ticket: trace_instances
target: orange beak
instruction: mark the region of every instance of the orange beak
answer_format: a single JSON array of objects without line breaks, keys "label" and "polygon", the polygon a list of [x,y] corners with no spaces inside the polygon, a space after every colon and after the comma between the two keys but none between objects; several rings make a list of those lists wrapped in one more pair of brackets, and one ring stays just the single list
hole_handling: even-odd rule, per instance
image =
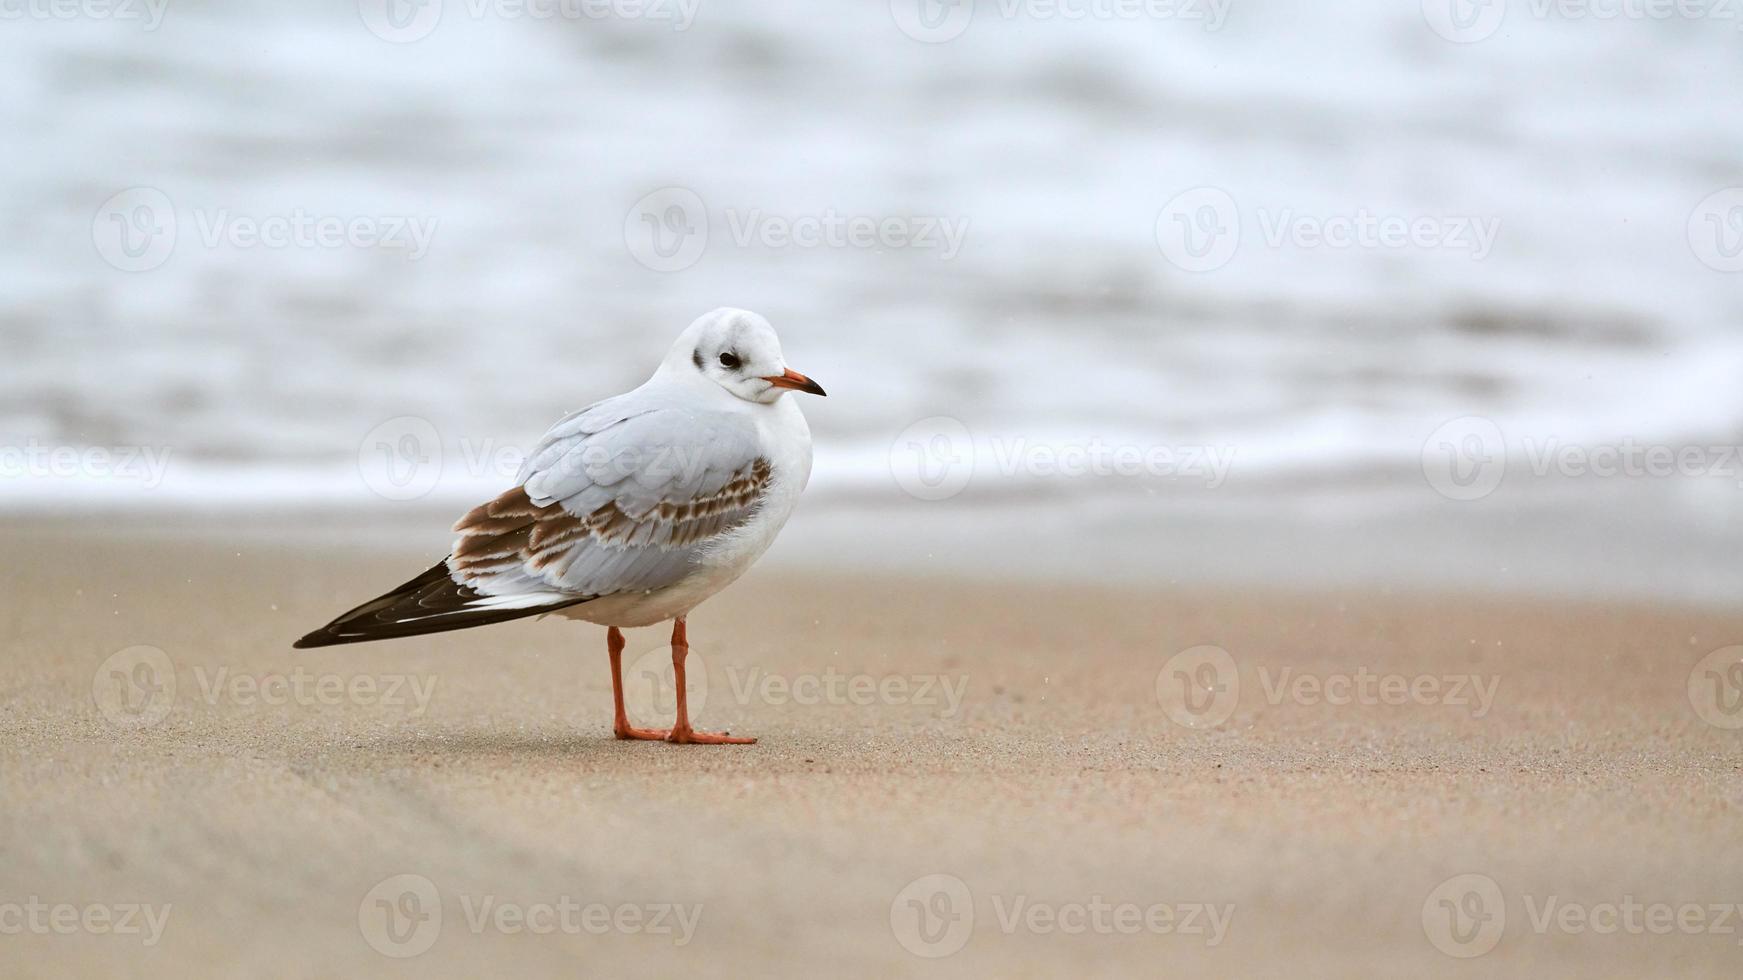
[{"label": "orange beak", "polygon": [[825,389],[803,374],[787,369],[782,375],[774,376],[764,376],[763,379],[776,387],[801,391],[826,397]]}]

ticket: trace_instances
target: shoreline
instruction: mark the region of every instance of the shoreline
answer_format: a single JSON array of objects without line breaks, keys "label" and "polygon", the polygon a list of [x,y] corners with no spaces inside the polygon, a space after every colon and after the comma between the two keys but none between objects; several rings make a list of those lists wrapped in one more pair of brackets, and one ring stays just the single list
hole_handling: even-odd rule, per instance
[{"label": "shoreline", "polygon": [[[1281,593],[1359,590],[1422,596],[1514,597],[1731,611],[1743,596],[1743,529],[1725,496],[1702,508],[1697,488],[1643,483],[1582,484],[1546,481],[1473,503],[1401,494],[1394,486],[1375,484],[1365,490],[1171,493],[1165,499],[1134,485],[1111,485],[1101,494],[966,494],[945,501],[919,501],[888,487],[879,492],[811,491],[759,567],[798,574],[825,572],[905,577],[919,574],[955,580],[998,580],[1021,586],[1080,584],[1100,587],[1249,589]],[[0,512],[0,538],[98,532],[121,537],[266,544],[276,549],[347,549],[364,543],[372,552],[418,554],[425,565],[447,553],[450,526],[473,498],[450,495],[394,502],[365,494],[336,500],[289,500],[272,507],[250,498],[214,500],[205,506],[130,498],[107,507],[29,505]]]}]

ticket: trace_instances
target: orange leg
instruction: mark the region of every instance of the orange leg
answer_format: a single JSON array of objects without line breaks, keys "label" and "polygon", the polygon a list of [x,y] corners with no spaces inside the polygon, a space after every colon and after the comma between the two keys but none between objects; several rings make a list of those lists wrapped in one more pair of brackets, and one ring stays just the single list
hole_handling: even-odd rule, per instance
[{"label": "orange leg", "polygon": [[615,711],[614,722],[614,734],[617,739],[665,740],[670,733],[666,730],[634,728],[629,724],[625,709],[623,684],[621,674],[621,656],[626,642],[618,628],[611,626],[608,630],[608,646]]},{"label": "orange leg", "polygon": [[685,618],[679,617],[674,620],[672,639],[672,650],[677,708],[677,714],[675,724],[667,738],[670,742],[688,744],[754,744],[757,740],[752,737],[734,737],[727,733],[710,733],[693,731],[688,720],[685,662],[688,652]]}]

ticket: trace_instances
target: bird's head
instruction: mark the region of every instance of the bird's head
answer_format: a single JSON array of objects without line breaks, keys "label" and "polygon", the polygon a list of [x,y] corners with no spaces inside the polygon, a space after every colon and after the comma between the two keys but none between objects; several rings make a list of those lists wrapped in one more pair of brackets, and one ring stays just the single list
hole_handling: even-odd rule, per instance
[{"label": "bird's head", "polygon": [[750,311],[722,307],[700,317],[685,330],[668,354],[662,370],[696,372],[740,399],[770,405],[790,389],[825,396],[822,386],[786,366],[778,336],[765,318]]}]

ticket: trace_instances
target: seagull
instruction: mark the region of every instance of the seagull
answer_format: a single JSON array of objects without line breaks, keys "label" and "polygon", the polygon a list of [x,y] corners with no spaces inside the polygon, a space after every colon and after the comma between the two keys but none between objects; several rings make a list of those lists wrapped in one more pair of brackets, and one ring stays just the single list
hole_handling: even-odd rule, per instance
[{"label": "seagull", "polygon": [[[397,588],[351,610],[293,644],[301,648],[430,634],[549,613],[606,626],[617,738],[693,744],[752,744],[756,739],[691,729],[685,687],[686,617],[696,607],[734,581],[766,551],[791,514],[810,476],[813,450],[808,426],[789,390],[825,396],[822,386],[786,366],[778,336],[765,318],[749,311],[722,307],[699,318],[681,333],[653,375],[639,387],[569,414],[549,429],[522,466],[514,487],[465,514],[452,528],[457,537],[446,559]],[[672,620],[671,646],[676,688],[676,719],[671,729],[632,728],[626,716],[621,671],[622,629],[649,626]]]}]

